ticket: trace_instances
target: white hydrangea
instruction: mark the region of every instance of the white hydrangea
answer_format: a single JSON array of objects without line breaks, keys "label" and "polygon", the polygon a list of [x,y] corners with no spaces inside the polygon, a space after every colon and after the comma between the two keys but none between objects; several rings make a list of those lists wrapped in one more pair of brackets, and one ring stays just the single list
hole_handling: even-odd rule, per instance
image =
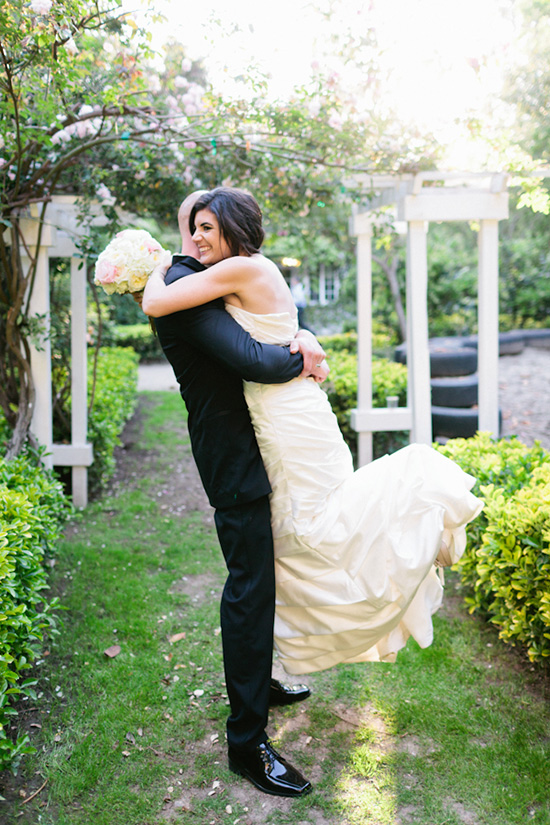
[{"label": "white hydrangea", "polygon": [[119,294],[139,292],[143,290],[150,274],[167,253],[157,241],[145,230],[126,229],[118,234],[98,257],[95,269],[95,283],[101,286],[107,294]]}]

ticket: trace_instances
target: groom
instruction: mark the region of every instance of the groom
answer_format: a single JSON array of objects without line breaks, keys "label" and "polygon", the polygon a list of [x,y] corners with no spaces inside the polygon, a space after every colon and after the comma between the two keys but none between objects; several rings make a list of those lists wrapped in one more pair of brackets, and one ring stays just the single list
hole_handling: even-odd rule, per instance
[{"label": "groom", "polygon": [[[242,379],[266,383],[283,383],[303,374],[308,375],[325,354],[313,336],[301,331],[289,347],[263,345],[251,338],[225,311],[222,299],[155,319],[160,343],[175,372],[188,412],[188,426],[193,454],[208,498],[215,511],[215,524],[228,571],[220,608],[225,676],[231,711],[227,724],[229,766],[233,771],[247,777],[259,790],[278,796],[300,796],[312,790],[309,782],[271,746],[265,731],[270,705],[288,704],[308,697],[309,689],[304,686],[289,687],[271,679],[275,593],[274,561],[269,496],[271,490],[258,448],[243,393]],[[202,192],[192,193],[180,207],[178,219],[182,240],[182,255],[175,255],[165,280],[166,284],[206,268],[196,259],[197,250],[190,237],[189,216],[193,205]]]}]

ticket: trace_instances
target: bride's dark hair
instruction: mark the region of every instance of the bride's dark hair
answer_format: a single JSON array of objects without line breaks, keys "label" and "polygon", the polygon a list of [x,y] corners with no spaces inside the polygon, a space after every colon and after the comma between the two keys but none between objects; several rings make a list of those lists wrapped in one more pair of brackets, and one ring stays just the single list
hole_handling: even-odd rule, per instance
[{"label": "bride's dark hair", "polygon": [[204,209],[210,210],[217,218],[221,234],[229,246],[233,257],[243,253],[249,255],[259,252],[265,236],[262,224],[262,214],[259,206],[254,197],[243,190],[229,187],[218,187],[202,195],[194,204],[190,214],[189,221],[191,233],[195,233],[195,217],[198,212]]}]

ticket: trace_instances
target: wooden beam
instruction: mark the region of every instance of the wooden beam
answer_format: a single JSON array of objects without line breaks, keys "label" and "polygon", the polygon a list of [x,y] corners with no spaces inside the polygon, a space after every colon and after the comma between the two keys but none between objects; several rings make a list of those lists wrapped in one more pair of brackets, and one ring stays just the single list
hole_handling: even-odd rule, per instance
[{"label": "wooden beam", "polygon": [[93,461],[93,450],[91,444],[53,444],[51,448],[51,453],[53,466],[74,466],[87,467],[91,465]]},{"label": "wooden beam", "polygon": [[351,422],[352,428],[360,433],[364,431],[377,432],[384,431],[411,430],[413,417],[411,409],[407,407],[396,408],[384,407],[382,408],[360,409],[355,409],[351,411]]}]

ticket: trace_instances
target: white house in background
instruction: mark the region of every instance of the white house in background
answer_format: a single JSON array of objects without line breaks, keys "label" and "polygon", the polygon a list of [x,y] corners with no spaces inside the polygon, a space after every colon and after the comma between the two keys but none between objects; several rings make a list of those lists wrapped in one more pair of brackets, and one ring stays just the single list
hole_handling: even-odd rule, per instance
[{"label": "white house in background", "polygon": [[321,264],[319,272],[314,274],[309,272],[303,262],[293,258],[282,258],[280,269],[290,287],[292,281],[298,281],[302,287],[305,299],[307,304],[324,306],[336,302],[339,296],[343,275],[342,271],[327,268],[325,264]]}]

